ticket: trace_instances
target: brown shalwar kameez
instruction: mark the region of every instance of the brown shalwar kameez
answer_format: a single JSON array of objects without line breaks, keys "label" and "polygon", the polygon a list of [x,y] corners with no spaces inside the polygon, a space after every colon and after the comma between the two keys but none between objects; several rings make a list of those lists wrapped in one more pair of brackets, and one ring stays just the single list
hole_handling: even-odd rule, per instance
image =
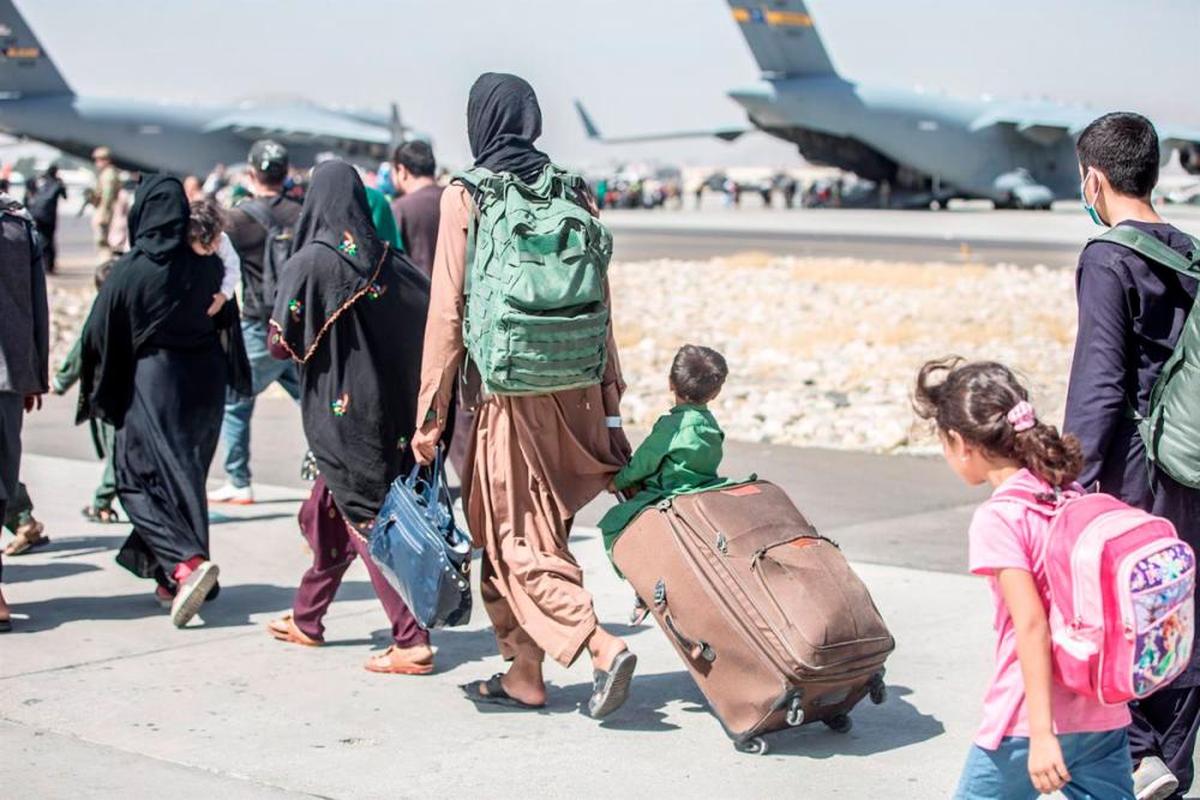
[{"label": "brown shalwar kameez", "polygon": [[[583,587],[582,570],[567,548],[573,516],[602,490],[625,460],[614,448],[604,417],[618,415],[623,383],[610,327],[608,364],[602,385],[539,396],[493,396],[480,400],[478,388],[464,390],[469,405],[478,405],[474,434],[467,453],[463,491],[467,520],[476,545],[485,549],[482,573],[482,595],[504,658],[525,657],[541,660],[544,654],[569,667],[597,626],[591,595]],[[432,295],[424,347],[421,394],[418,403],[418,424],[424,433],[439,433],[445,425],[456,378],[465,362],[462,335],[467,228],[475,209],[467,190],[454,184],[442,196],[440,225],[432,278]]]}]

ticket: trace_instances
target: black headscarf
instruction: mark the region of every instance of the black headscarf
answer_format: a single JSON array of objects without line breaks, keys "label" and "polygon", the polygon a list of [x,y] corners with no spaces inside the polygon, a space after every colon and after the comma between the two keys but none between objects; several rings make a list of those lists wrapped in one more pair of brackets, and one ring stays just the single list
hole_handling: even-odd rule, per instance
[{"label": "black headscarf", "polygon": [[310,243],[319,243],[333,250],[361,276],[368,277],[376,270],[384,247],[375,230],[365,189],[356,170],[347,162],[332,160],[318,165],[313,171],[300,216],[297,221],[293,252],[297,252]]},{"label": "black headscarf", "polygon": [[510,172],[527,184],[533,183],[550,160],[547,155],[534,147],[533,142],[541,135],[542,116],[535,92],[525,80],[517,76],[503,73],[484,73],[476,80],[470,91],[467,110],[469,143],[477,166],[496,172]]},{"label": "black headscarf", "polygon": [[[118,259],[94,304],[82,333],[80,405],[78,419],[97,418],[120,427],[132,399],[134,370],[139,352],[183,306],[190,312],[206,308],[215,291],[219,290],[222,267],[219,258],[194,254],[186,239],[190,208],[180,181],[165,175],[151,175],[139,185],[128,217],[132,248]],[[239,330],[229,333],[236,324],[237,305],[229,302],[217,317],[172,336],[173,345],[186,348],[200,345],[205,341],[221,341],[230,360],[231,371],[248,372]]]},{"label": "black headscarf", "polygon": [[339,508],[350,522],[361,528],[373,521],[392,480],[411,462],[409,443],[414,428],[423,338],[429,300],[429,280],[407,258],[385,246],[374,232],[363,187],[353,167],[341,162],[328,162],[316,167],[298,225],[296,250],[283,267],[271,321],[272,345],[282,345],[301,365],[301,414],[308,443]]},{"label": "black headscarf", "polygon": [[[355,169],[343,161],[327,161],[314,169],[297,224],[292,256],[284,266],[276,294],[276,305],[272,319],[292,354],[303,363],[315,350],[328,327],[327,323],[367,290],[382,265],[385,246],[375,231],[364,187]],[[291,269],[293,263],[318,264],[319,268],[298,271]]]}]

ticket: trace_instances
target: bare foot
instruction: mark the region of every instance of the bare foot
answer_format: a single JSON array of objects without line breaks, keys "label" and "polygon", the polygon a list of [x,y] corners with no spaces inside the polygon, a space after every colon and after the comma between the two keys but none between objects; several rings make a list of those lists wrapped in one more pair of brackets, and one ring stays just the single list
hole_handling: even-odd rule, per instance
[{"label": "bare foot", "polygon": [[605,672],[609,671],[615,658],[629,648],[623,640],[607,632],[602,627],[598,626],[587,642],[587,646],[592,658],[594,668]]},{"label": "bare foot", "polygon": [[10,609],[5,599],[2,591],[0,591],[0,621],[11,621],[11,614]]},{"label": "bare foot", "polygon": [[[509,670],[501,679],[501,685],[505,693],[513,698],[529,705],[540,706],[546,703],[546,692],[543,678],[541,661],[517,658],[512,663]],[[485,683],[480,683],[480,694],[488,695]]]},{"label": "bare foot", "polygon": [[434,653],[429,645],[419,645],[403,648],[393,645],[383,653],[371,657],[365,664],[365,669],[372,672],[390,674],[413,675],[424,675],[432,673],[434,669]]}]

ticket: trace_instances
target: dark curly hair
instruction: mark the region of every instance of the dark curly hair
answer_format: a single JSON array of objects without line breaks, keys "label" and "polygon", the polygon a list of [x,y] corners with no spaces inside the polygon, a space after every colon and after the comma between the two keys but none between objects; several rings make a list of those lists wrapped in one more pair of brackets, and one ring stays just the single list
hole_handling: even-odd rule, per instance
[{"label": "dark curly hair", "polygon": [[678,351],[673,361],[670,372],[670,381],[679,398],[689,403],[700,405],[708,402],[715,398],[720,391],[727,377],[728,369],[724,357],[718,352],[710,348],[687,344]]},{"label": "dark curly hair", "polygon": [[1017,404],[1028,400],[1029,393],[1007,366],[993,362],[969,362],[957,356],[928,362],[919,370],[913,400],[914,410],[921,419],[933,421],[941,433],[953,432],[994,457],[1012,459],[1057,488],[1067,487],[1077,479],[1083,465],[1081,445],[1074,436],[1060,434],[1056,427],[1038,420],[1032,428],[1018,432],[1008,420],[1008,414]]},{"label": "dark curly hair", "polygon": [[189,239],[197,241],[206,246],[210,246],[226,228],[223,214],[219,206],[210,199],[202,199],[190,202],[190,216],[188,228]]}]

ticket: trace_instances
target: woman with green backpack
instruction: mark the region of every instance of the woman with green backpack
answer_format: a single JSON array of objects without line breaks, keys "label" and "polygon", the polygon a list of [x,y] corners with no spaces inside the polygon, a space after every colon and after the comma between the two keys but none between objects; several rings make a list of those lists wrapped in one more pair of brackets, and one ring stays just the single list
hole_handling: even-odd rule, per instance
[{"label": "woman with green backpack", "polygon": [[532,144],[541,133],[541,114],[533,88],[516,76],[486,72],[473,84],[468,104],[468,134],[476,166],[457,176],[442,198],[414,448],[418,461],[430,463],[448,418],[457,382],[463,405],[478,409],[462,483],[467,519],[476,546],[485,549],[480,588],[504,658],[512,663],[507,673],[462,686],[471,701],[525,709],[542,707],[546,699],[541,665],[546,654],[567,667],[586,649],[592,659],[596,681],[588,711],[597,719],[613,712],[625,701],[636,662],[623,641],[601,628],[568,541],[574,515],[601,492],[631,451],[620,425],[619,405],[623,387],[610,321],[607,273],[612,237],[595,217],[595,206],[582,178],[557,167]]}]

